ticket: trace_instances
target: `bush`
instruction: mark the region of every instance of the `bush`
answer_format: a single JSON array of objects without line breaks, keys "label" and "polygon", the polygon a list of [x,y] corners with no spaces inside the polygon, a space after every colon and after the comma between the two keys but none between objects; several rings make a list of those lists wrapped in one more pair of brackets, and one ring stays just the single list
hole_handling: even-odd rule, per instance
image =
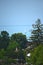
[{"label": "bush", "polygon": [[31,54],[30,60],[30,64],[31,63],[34,65],[43,65],[43,44],[41,45],[40,45],[36,48],[34,50]]}]

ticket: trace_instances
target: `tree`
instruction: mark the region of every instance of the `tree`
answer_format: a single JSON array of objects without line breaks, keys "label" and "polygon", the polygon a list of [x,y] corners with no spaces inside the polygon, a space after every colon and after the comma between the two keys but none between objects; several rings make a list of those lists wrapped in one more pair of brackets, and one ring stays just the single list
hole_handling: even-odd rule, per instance
[{"label": "tree", "polygon": [[34,49],[31,53],[30,59],[30,63],[32,63],[34,65],[43,65],[43,44],[40,45]]},{"label": "tree", "polygon": [[39,18],[36,22],[37,23],[33,25],[33,29],[31,33],[32,34],[30,38],[30,39],[32,42],[33,43],[37,45],[40,45],[38,44],[43,43],[43,24],[42,26],[41,22]]},{"label": "tree", "polygon": [[25,35],[21,33],[16,33],[11,36],[11,41],[8,47],[8,52],[5,54],[8,54],[9,57],[14,58],[19,60],[16,62],[22,63],[20,62],[24,63],[25,62],[25,58],[24,54],[25,56],[24,49],[26,48],[26,44],[27,40]]},{"label": "tree", "polygon": [[1,31],[0,38],[0,49],[6,49],[9,44],[9,33],[6,31]]},{"label": "tree", "polygon": [[27,43],[26,35],[25,35],[21,33],[16,33],[11,36],[11,40],[16,41],[18,43],[19,43],[21,49],[27,48],[26,47],[26,41]]}]

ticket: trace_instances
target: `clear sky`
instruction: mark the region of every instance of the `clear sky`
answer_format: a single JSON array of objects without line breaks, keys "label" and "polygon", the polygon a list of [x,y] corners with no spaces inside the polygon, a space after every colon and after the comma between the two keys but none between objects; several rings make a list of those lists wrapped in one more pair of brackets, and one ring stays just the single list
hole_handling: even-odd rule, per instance
[{"label": "clear sky", "polygon": [[33,25],[38,18],[39,18],[43,24],[43,0],[0,0],[0,31],[4,30],[8,31],[10,35],[14,33],[22,32],[23,33],[27,35],[28,36],[30,36],[30,31],[32,28],[32,23]]}]

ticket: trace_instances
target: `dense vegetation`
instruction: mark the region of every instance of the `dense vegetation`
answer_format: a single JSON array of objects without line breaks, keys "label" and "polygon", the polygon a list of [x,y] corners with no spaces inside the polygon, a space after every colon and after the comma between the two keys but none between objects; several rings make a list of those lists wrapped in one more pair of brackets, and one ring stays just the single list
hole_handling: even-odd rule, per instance
[{"label": "dense vegetation", "polygon": [[[18,63],[16,62],[21,63],[21,62],[24,63],[25,61],[25,56],[24,49],[26,48],[27,38],[26,40],[26,35],[25,35],[21,33],[16,33],[11,35],[11,37],[10,37],[8,32],[6,31],[1,31],[0,36],[0,61],[3,61],[1,62],[0,63],[1,64],[3,62],[5,64]],[[18,59],[18,60],[17,61],[17,59]]]},{"label": "dense vegetation", "polygon": [[40,45],[36,48],[35,48],[31,54],[31,55],[30,59],[32,60],[30,60],[33,65],[43,65],[43,45]]},{"label": "dense vegetation", "polygon": [[[42,26],[41,22],[39,18],[36,22],[37,23],[33,25],[33,29],[31,33],[31,38],[30,36],[29,41],[27,40],[26,35],[25,35],[21,33],[15,33],[10,36],[9,37],[9,33],[6,31],[1,31],[0,36],[0,65],[11,65],[11,63],[17,64],[20,63],[18,64],[23,63],[27,63],[29,65],[33,64],[34,65],[43,65],[43,24]],[[27,51],[29,51],[29,53],[31,53],[30,57],[25,56],[27,55]],[[28,43],[31,45],[28,45],[26,44]],[[31,43],[32,44],[29,43],[30,41]],[[29,47],[30,46],[30,49]]]}]

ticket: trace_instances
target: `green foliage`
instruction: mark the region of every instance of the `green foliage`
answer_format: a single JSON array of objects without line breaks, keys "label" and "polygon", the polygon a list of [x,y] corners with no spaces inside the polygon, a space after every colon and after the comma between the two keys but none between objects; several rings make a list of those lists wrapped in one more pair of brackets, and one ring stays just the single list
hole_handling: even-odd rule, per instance
[{"label": "green foliage", "polygon": [[16,48],[19,48],[19,44],[15,41],[12,41],[9,43],[8,50],[16,50]]},{"label": "green foliage", "polygon": [[30,63],[32,63],[34,65],[43,65],[43,45],[39,45],[37,48],[36,47],[32,53],[31,52]]},{"label": "green foliage", "polygon": [[[17,48],[19,48],[19,44],[15,41],[16,42],[12,41],[9,43],[9,45],[6,51],[6,55],[9,57],[15,58],[16,56],[17,58],[16,54],[17,56],[16,49]],[[17,52],[18,52],[18,51],[17,50]]]},{"label": "green foliage", "polygon": [[12,41],[11,41],[6,51],[6,55],[5,53],[6,56],[14,59],[14,58],[17,59],[24,59],[25,61],[25,56],[23,55],[25,55],[23,50],[20,48],[18,47],[20,47],[18,43],[15,41],[16,42]]},{"label": "green foliage", "polygon": [[3,59],[5,55],[5,53],[4,49],[1,49],[0,52],[0,59]]},{"label": "green foliage", "polygon": [[[0,55],[0,59],[4,60],[4,61],[3,65],[6,64],[12,63],[16,63],[19,62],[20,64],[22,58],[22,60],[23,64],[25,61],[25,54],[24,49],[26,46],[26,44],[27,40],[25,35],[21,33],[13,34],[10,38],[10,42],[9,40],[9,36],[7,32],[6,31],[2,31],[0,37],[0,48],[1,46],[0,50],[1,48]],[[10,45],[6,46],[8,42],[10,43],[8,44]],[[4,49],[5,49],[6,47],[6,50],[1,50]],[[1,45],[2,42],[2,47]],[[18,59],[20,60],[17,60]]]},{"label": "green foliage", "polygon": [[19,42],[19,44],[21,48],[22,49],[26,48],[26,41],[27,43],[26,35],[25,35],[21,33],[19,33],[15,34],[17,33],[13,34],[11,37],[11,40],[16,41],[18,44]]}]

